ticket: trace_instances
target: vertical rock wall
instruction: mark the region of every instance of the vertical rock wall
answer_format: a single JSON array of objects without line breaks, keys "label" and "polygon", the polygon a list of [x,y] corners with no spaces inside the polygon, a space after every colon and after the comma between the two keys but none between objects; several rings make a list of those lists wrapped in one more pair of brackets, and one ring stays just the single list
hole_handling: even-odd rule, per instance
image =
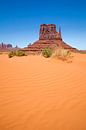
[{"label": "vertical rock wall", "polygon": [[45,24],[42,24],[40,27],[40,29],[39,40],[56,40],[61,39],[60,33],[56,31],[56,25],[52,24],[47,24],[49,25]]}]

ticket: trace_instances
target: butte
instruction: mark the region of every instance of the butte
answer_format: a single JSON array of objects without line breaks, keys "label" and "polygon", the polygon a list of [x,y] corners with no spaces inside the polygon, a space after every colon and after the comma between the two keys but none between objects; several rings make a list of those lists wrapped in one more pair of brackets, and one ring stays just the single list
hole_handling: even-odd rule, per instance
[{"label": "butte", "polygon": [[63,49],[68,49],[68,50],[76,52],[77,50],[78,49],[74,48],[63,41],[61,33],[61,31],[60,27],[57,33],[56,26],[55,24],[43,24],[41,25],[40,26],[39,36],[39,40],[37,40],[37,41],[30,45],[27,46],[29,47],[24,48],[23,51],[32,52],[36,52],[34,53],[39,52],[40,52],[45,48],[50,47],[48,48],[54,49],[56,47],[65,48]]}]

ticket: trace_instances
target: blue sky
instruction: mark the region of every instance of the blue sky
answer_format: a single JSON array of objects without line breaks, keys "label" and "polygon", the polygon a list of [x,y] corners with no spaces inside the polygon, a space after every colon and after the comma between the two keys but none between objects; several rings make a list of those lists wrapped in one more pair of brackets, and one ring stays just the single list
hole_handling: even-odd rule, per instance
[{"label": "blue sky", "polygon": [[85,0],[74,0],[76,1],[70,0],[42,0],[44,1],[38,0],[0,0],[0,42],[8,43],[12,43],[14,47],[16,45],[18,45],[20,47],[24,47],[28,45],[30,43],[32,43],[38,39],[39,35],[39,30],[40,24],[44,24],[45,23],[47,24],[52,23],[57,25],[57,29],[58,31],[58,27],[61,26],[63,40],[73,46],[78,48],[79,49],[86,49],[86,4]]}]

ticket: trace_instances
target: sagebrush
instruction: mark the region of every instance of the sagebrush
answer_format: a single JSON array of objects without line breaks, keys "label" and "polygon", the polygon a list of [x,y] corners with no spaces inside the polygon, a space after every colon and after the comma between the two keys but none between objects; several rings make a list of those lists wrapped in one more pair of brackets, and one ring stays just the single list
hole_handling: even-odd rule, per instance
[{"label": "sagebrush", "polygon": [[26,56],[25,52],[20,50],[16,50],[18,51],[10,51],[8,55],[9,58],[12,58],[14,56]]},{"label": "sagebrush", "polygon": [[52,50],[49,48],[44,48],[42,51],[42,55],[46,58],[47,58],[51,57],[52,53]]}]

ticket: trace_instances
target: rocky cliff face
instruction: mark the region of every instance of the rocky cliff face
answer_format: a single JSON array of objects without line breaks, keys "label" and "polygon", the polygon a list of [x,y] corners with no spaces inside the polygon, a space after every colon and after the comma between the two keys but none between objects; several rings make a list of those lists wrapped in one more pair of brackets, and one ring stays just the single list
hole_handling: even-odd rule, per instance
[{"label": "rocky cliff face", "polygon": [[40,26],[40,29],[39,40],[61,40],[61,36],[59,32],[56,31],[56,25],[52,24],[47,24],[49,25],[44,24]]}]

